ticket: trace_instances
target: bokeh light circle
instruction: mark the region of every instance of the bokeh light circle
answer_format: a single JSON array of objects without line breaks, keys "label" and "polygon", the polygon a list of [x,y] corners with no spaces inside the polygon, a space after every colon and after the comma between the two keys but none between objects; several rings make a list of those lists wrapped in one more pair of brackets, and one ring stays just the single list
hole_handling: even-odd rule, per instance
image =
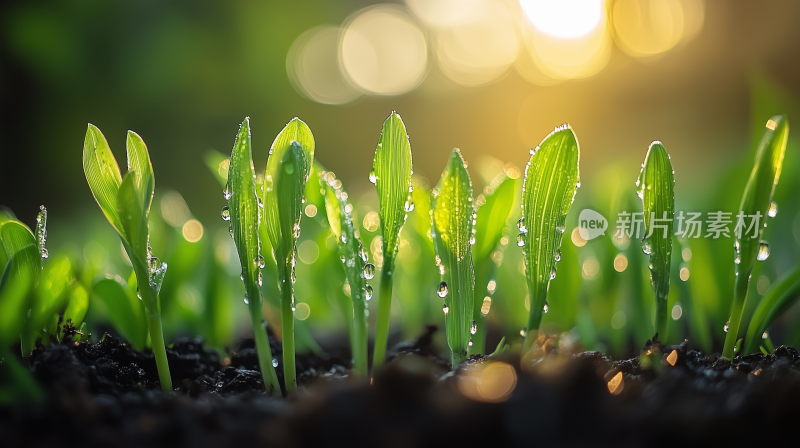
[{"label": "bokeh light circle", "polygon": [[605,20],[604,0],[520,0],[520,5],[525,14],[534,26],[543,33],[549,36],[561,39],[576,39],[587,35],[597,28]]},{"label": "bokeh light circle", "polygon": [[434,27],[445,27],[452,26],[468,22],[479,16],[481,8],[488,0],[406,0],[406,3],[414,15],[427,25]]},{"label": "bokeh light circle", "polygon": [[491,82],[502,76],[514,62],[518,55],[519,43],[513,16],[502,3],[492,1],[483,3],[480,8],[480,13],[467,22],[440,30],[436,35],[436,53],[440,68],[450,78],[461,85],[479,85]]},{"label": "bokeh light circle", "polygon": [[614,37],[617,44],[625,53],[637,57],[644,57],[665,52],[673,47],[683,40],[691,39],[701,30],[704,18],[704,2],[700,0],[631,0],[623,2],[615,2],[611,16],[614,26]]},{"label": "bokeh light circle", "polygon": [[351,86],[340,73],[338,51],[342,30],[337,27],[316,27],[305,32],[298,37],[292,45],[288,53],[286,62],[288,78],[297,91],[306,97],[316,102],[326,104],[345,104],[351,102],[360,96],[360,92]]},{"label": "bokeh light circle", "polygon": [[416,87],[426,75],[428,67],[428,50],[424,35],[413,19],[402,8],[395,5],[382,4],[365,8],[357,12],[346,21],[340,43],[339,53],[340,63],[344,73],[352,84],[363,92],[379,95],[399,95]]}]

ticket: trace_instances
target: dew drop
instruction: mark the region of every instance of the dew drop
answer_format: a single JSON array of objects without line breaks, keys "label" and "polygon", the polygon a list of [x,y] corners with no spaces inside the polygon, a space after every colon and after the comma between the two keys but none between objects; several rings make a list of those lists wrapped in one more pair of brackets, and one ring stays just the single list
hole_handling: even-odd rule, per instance
[{"label": "dew drop", "polygon": [[524,327],[520,329],[520,336],[525,337],[527,333],[526,328],[524,328]]},{"label": "dew drop", "polygon": [[409,213],[413,211],[415,209],[415,205],[413,201],[409,199],[405,203],[405,212]]},{"label": "dew drop", "polygon": [[243,300],[246,305],[249,305],[249,300],[247,296],[245,295]]},{"label": "dew drop", "polygon": [[556,226],[556,229],[558,232],[563,234],[565,231],[565,226],[561,225],[562,226]]},{"label": "dew drop", "polygon": [[448,286],[446,282],[442,281],[439,286],[437,290],[437,295],[441,298],[445,298],[448,294]]},{"label": "dew drop", "polygon": [[738,239],[734,241],[734,248],[737,253],[739,252],[740,248],[740,242]]},{"label": "dew drop", "polygon": [[769,338],[769,335],[767,331],[764,331],[762,334],[762,339],[766,339]]},{"label": "dew drop", "polygon": [[723,331],[727,333],[729,329],[730,320],[727,320],[729,321],[725,323],[723,327]]},{"label": "dew drop", "polygon": [[524,246],[525,242],[525,234],[521,233],[517,235],[517,246],[520,247]]},{"label": "dew drop", "polygon": [[471,347],[473,346],[473,341],[471,337],[468,342],[468,346]]},{"label": "dew drop", "polygon": [[372,184],[376,184],[377,179],[376,174],[374,168],[370,170],[369,175],[369,180]]},{"label": "dew drop", "polygon": [[362,271],[362,277],[368,280],[370,280],[374,278],[375,270],[375,266],[371,263],[366,263],[363,268]]},{"label": "dew drop", "polygon": [[470,333],[474,335],[475,334],[477,333],[477,324],[475,320],[473,320],[470,329]]},{"label": "dew drop", "polygon": [[299,222],[293,225],[293,230],[294,238],[296,239],[300,237],[301,229]]},{"label": "dew drop", "polygon": [[370,301],[373,295],[373,289],[371,285],[367,284],[365,287],[365,299],[366,301]]},{"label": "dew drop", "polygon": [[229,207],[230,206],[226,205],[224,207],[223,205],[221,212],[221,216],[223,221],[230,221],[231,219]]},{"label": "dew drop", "polygon": [[556,250],[555,256],[554,258],[556,262],[560,262],[562,257],[562,254],[560,250]]},{"label": "dew drop", "polygon": [[442,308],[444,314],[447,315],[449,312],[449,308],[447,304],[444,304]]},{"label": "dew drop", "polygon": [[257,283],[260,288],[263,284],[263,277],[262,272],[259,271],[258,274],[257,279]]},{"label": "dew drop", "polygon": [[160,272],[159,267],[160,269],[159,259],[156,257],[150,257],[148,261],[148,266],[150,274],[154,275]]},{"label": "dew drop", "polygon": [[225,188],[223,191],[223,197],[226,201],[231,199],[233,192],[230,188],[228,184],[226,184]]},{"label": "dew drop", "polygon": [[368,253],[364,248],[363,246],[359,246],[359,257],[363,260],[361,261],[367,262],[368,260]]},{"label": "dew drop", "polygon": [[472,236],[471,234],[469,241],[470,245],[475,245],[476,241],[476,238],[474,234]]},{"label": "dew drop", "polygon": [[652,251],[652,248],[649,242],[643,242],[642,245],[642,252],[647,255],[650,255]]},{"label": "dew drop", "polygon": [[553,266],[550,272],[549,279],[552,280],[556,278],[556,268],[557,267]]},{"label": "dew drop", "polygon": [[766,260],[769,257],[770,253],[769,245],[765,240],[760,241],[758,248],[757,259],[757,260],[762,261]]},{"label": "dew drop", "polygon": [[778,212],[778,206],[776,202],[772,201],[770,204],[767,214],[770,218],[774,218],[777,216]]},{"label": "dew drop", "polygon": [[265,258],[261,255],[259,254],[254,261],[259,269],[264,269],[266,264],[265,262]]},{"label": "dew drop", "polygon": [[524,217],[520,217],[517,223],[518,230],[522,233],[520,234],[525,234],[527,233],[527,229],[525,225],[525,221]]},{"label": "dew drop", "polygon": [[277,368],[279,364],[279,362],[277,358],[273,358],[272,361],[272,366],[275,368]]},{"label": "dew drop", "polygon": [[[738,265],[739,264],[741,263],[741,255],[737,253],[734,260],[734,263]],[[738,276],[738,273],[737,274]]]}]

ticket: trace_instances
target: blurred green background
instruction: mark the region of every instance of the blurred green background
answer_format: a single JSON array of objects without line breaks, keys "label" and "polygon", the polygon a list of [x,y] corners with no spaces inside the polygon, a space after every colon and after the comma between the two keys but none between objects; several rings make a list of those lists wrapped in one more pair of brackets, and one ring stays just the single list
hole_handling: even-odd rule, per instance
[{"label": "blurred green background", "polygon": [[[263,171],[270,142],[289,119],[299,115],[315,132],[317,160],[343,180],[362,221],[378,204],[367,176],[382,122],[393,109],[402,115],[410,134],[416,173],[435,185],[452,147],[461,147],[479,191],[504,167],[524,168],[532,148],[556,125],[569,122],[580,140],[582,185],[567,223],[567,237],[584,206],[602,212],[614,227],[617,211],[641,209],[632,187],[650,141],[661,140],[673,158],[678,211],[735,211],[766,119],[781,112],[797,118],[800,95],[800,3],[791,0],[754,2],[714,0],[682,2],[684,24],[700,4],[700,26],[690,40],[679,38],[656,55],[639,52],[626,40],[616,2],[603,2],[608,55],[593,73],[555,74],[535,59],[539,69],[526,68],[529,26],[520,2],[498,1],[512,18],[520,56],[475,83],[454,75],[445,44],[459,29],[431,22],[418,1],[394,2],[395,12],[418,28],[427,52],[419,79],[398,95],[380,95],[349,78],[357,97],[341,105],[315,102],[292,75],[291,49],[300,35],[318,26],[348,27],[371,2],[356,0],[236,1],[3,1],[0,12],[0,202],[31,227],[41,203],[49,209],[50,254],[69,256],[89,287],[102,274],[130,276],[118,239],[94,202],[81,169],[82,143],[88,121],[102,129],[119,161],[124,160],[124,131],[135,130],[148,144],[157,179],[152,228],[154,252],[171,264],[162,295],[168,339],[180,334],[202,333],[220,347],[247,332],[234,322],[245,314],[236,255],[219,211],[223,204],[220,184],[205,162],[210,149],[228,155],[239,123],[251,116],[256,170]],[[654,302],[637,241],[623,249],[602,238],[579,247],[565,237],[560,273],[550,288],[550,312],[544,318],[555,331],[569,331],[586,346],[625,354],[653,335],[647,318]],[[732,241],[700,239],[687,242],[693,257],[675,262],[672,307],[678,302],[683,314],[671,322],[671,340],[687,338],[706,349],[720,349],[733,284]],[[343,333],[338,307],[344,276],[320,214],[304,221],[301,251],[298,271],[297,300],[309,304],[308,326],[322,344]],[[428,322],[442,324],[441,307],[433,293],[438,279],[424,230],[429,220],[420,206],[410,217],[400,252],[400,280],[396,282],[396,329],[411,338]],[[783,174],[775,196],[781,211],[765,233],[773,255],[754,272],[749,310],[772,282],[797,263],[800,244],[800,206],[794,196],[800,188],[800,143],[791,133]],[[494,326],[488,346],[502,335],[514,336],[527,319],[519,250],[511,243],[505,252],[489,319]],[[800,342],[800,331],[791,331],[800,311],[793,308],[776,327],[775,342]],[[202,238],[194,244],[186,241],[186,221],[194,216],[202,225]],[[103,309],[94,295],[88,321],[103,322]],[[364,220],[361,233],[366,248],[377,234]],[[628,268],[617,273],[613,260],[624,252]],[[265,281],[267,299],[277,301],[273,281]],[[683,262],[692,274],[685,283],[677,277]],[[227,315],[212,333],[207,319]],[[230,305],[214,310],[210,296]]]}]

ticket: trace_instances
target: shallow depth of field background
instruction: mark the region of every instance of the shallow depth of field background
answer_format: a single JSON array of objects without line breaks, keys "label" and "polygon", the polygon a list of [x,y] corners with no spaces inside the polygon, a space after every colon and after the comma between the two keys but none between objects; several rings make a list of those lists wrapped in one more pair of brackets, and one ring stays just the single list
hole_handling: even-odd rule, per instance
[{"label": "shallow depth of field background", "polygon": [[[641,211],[632,187],[650,141],[662,140],[675,168],[677,210],[703,211],[736,210],[763,125],[772,114],[786,113],[794,126],[800,116],[800,3],[793,1],[577,1],[566,15],[558,10],[564,2],[501,0],[406,0],[379,4],[362,0],[110,2],[84,1],[2,2],[0,14],[0,203],[32,227],[40,203],[49,209],[50,254],[70,257],[85,276],[130,275],[118,239],[94,202],[82,172],[81,149],[88,121],[101,128],[123,166],[125,130],[136,130],[148,145],[156,175],[156,198],[152,214],[153,252],[171,264],[162,296],[167,337],[205,332],[204,315],[209,294],[224,294],[230,302],[230,321],[214,344],[222,346],[248,334],[235,320],[245,314],[236,255],[219,211],[223,204],[220,182],[205,161],[211,149],[228,155],[238,126],[245,116],[251,116],[256,170],[263,172],[270,142],[294,115],[306,121],[316,136],[316,159],[340,177],[355,203],[365,247],[378,235],[371,214],[378,202],[367,175],[383,120],[395,109],[403,116],[411,139],[415,171],[435,186],[451,148],[462,148],[478,193],[496,169],[523,170],[531,149],[555,126],[567,122],[574,128],[581,146],[581,187],[569,218],[558,276],[551,286],[546,326],[555,332],[567,332],[586,347],[628,353],[651,336],[650,313],[654,301],[637,241],[622,249],[604,237],[587,243],[570,238],[579,211],[587,206],[604,213],[613,229],[618,211]],[[683,242],[691,255],[674,261],[669,342],[686,339],[706,349],[720,349],[733,285],[732,240],[699,239]],[[296,298],[307,326],[323,346],[343,335],[337,303],[344,277],[321,215],[304,217]],[[433,292],[438,281],[418,207],[403,232],[392,329],[412,338],[428,322],[442,325],[441,305]],[[800,147],[796,132],[790,136],[782,178],[775,196],[781,210],[765,233],[773,254],[754,271],[748,310],[752,310],[768,286],[797,262],[800,245],[800,207],[795,195],[800,188]],[[503,335],[515,338],[527,319],[524,279],[512,224],[492,303],[490,347]],[[798,343],[800,310],[793,309],[772,330],[776,343]],[[216,293],[203,286],[207,272],[220,268],[228,278],[228,290]],[[103,307],[92,302],[88,320],[98,326],[104,321]],[[476,301],[485,296],[486,285],[477,285]],[[273,300],[274,280],[263,292]]]}]

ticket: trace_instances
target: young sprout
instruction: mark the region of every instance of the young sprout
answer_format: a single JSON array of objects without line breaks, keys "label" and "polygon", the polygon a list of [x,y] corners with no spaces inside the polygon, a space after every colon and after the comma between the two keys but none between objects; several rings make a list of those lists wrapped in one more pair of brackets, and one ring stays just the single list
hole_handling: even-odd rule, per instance
[{"label": "young sprout", "polygon": [[272,394],[280,394],[280,387],[272,362],[272,355],[266,331],[266,323],[263,318],[261,293],[259,287],[262,282],[261,270],[265,262],[259,253],[260,243],[258,231],[260,215],[260,201],[256,191],[255,176],[252,159],[252,150],[249,118],[245,118],[240,128],[232,150],[228,173],[228,181],[223,195],[228,201],[222,212],[223,219],[230,221],[230,231],[236,245],[242,270],[241,277],[245,286],[245,299],[251,319],[262,377],[266,390]]},{"label": "young sprout", "polygon": [[36,297],[35,293],[42,274],[42,260],[38,240],[26,225],[16,220],[6,220],[0,224],[0,239],[5,257],[8,261],[0,285],[0,292],[4,288],[9,288],[14,284],[21,282],[20,278],[24,276],[27,282],[31,282],[30,297],[25,298],[25,307],[31,311],[30,315],[26,312],[21,313],[22,328],[16,333],[20,336],[22,356],[27,358],[35,347],[37,331],[43,323],[41,317],[33,311],[38,311],[37,304],[30,300]]},{"label": "young sprout", "polygon": [[519,234],[517,238],[517,244],[522,247],[530,298],[530,311],[523,349],[523,353],[527,352],[536,340],[539,327],[547,302],[547,293],[549,282],[556,277],[556,262],[561,260],[560,248],[567,214],[572,204],[579,185],[579,146],[573,130],[567,123],[556,128],[533,150],[525,172],[522,195],[522,216],[518,222]]},{"label": "young sprout", "polygon": [[373,292],[372,287],[366,282],[374,277],[375,266],[368,262],[368,252],[364,249],[358,236],[357,225],[353,223],[352,211],[353,207],[348,201],[348,194],[343,190],[341,181],[337,179],[334,173],[318,167],[319,181],[325,192],[324,198],[328,222],[332,232],[338,243],[339,253],[344,267],[347,280],[350,287],[350,294],[352,301],[352,307],[348,311],[352,314],[351,347],[354,365],[354,373],[364,379],[368,374],[367,355],[368,345],[367,322],[367,301],[371,299]]},{"label": "young sprout", "polygon": [[662,340],[666,340],[667,317],[669,313],[668,305],[674,210],[674,176],[669,156],[661,143],[655,140],[650,145],[636,184],[638,188],[637,193],[642,201],[645,229],[642,241],[642,251],[649,256],[649,267],[652,283],[656,297],[656,333]]},{"label": "young sprout", "polygon": [[153,196],[155,180],[152,166],[147,149],[142,139],[136,133],[129,131],[126,139],[128,166],[128,172],[122,177],[117,163],[104,136],[96,126],[89,124],[85,138],[83,154],[83,166],[87,181],[98,204],[108,220],[118,233],[133,267],[139,287],[139,297],[144,304],[152,346],[163,392],[172,392],[172,386],[164,343],[158,295],[168,266],[152,254],[149,242],[148,217]]},{"label": "young sprout", "polygon": [[[800,266],[797,266],[785,276],[771,285],[767,293],[763,296],[756,309],[750,322],[745,340],[746,344],[743,354],[755,353],[761,345],[767,345],[769,340],[767,330],[772,323],[800,299]],[[771,352],[772,348],[766,347]]]},{"label": "young sprout", "polygon": [[759,145],[751,173],[746,185],[737,217],[734,246],[735,279],[734,294],[722,357],[732,361],[742,315],[745,305],[750,278],[756,260],[763,261],[769,256],[769,244],[761,238],[768,219],[776,215],[777,207],[772,201],[775,188],[779,180],[787,142],[789,129],[788,121],[785,116],[775,116],[767,121],[765,134]]},{"label": "young sprout", "polygon": [[281,314],[284,378],[286,390],[290,393],[296,389],[294,322],[295,303],[293,285],[295,281],[296,243],[300,235],[300,223],[304,198],[305,184],[310,174],[314,158],[314,140],[310,130],[304,122],[296,118],[286,125],[273,142],[267,164],[262,195],[263,205],[262,216],[272,245],[274,258],[276,260],[281,294]]},{"label": "young sprout", "polygon": [[471,354],[485,353],[486,323],[486,318],[490,311],[492,298],[497,288],[496,274],[502,259],[503,246],[500,242],[507,232],[507,221],[515,199],[515,193],[517,189],[517,180],[504,172],[497,175],[476,199],[474,204],[477,208],[477,219],[473,224],[475,228],[475,243],[472,249],[476,275],[476,297],[473,304],[473,317],[475,333],[472,337],[473,343],[469,350]]},{"label": "young sprout", "polygon": [[435,198],[431,215],[434,244],[442,279],[437,291],[438,296],[443,299],[443,308],[447,340],[451,353],[453,369],[467,358],[473,330],[476,324],[473,318],[473,306],[475,283],[475,276],[472,254],[472,246],[475,241],[473,221],[477,218],[473,203],[472,184],[466,168],[466,164],[461,155],[460,150],[454,149],[451,154],[447,165],[436,188],[438,194]]},{"label": "young sprout", "polygon": [[373,372],[383,364],[387,347],[392,297],[392,276],[395,260],[399,247],[399,235],[408,213],[415,208],[411,195],[412,158],[409,140],[404,123],[395,111],[384,122],[374,158],[373,168],[369,175],[369,180],[376,185],[378,195],[380,226],[383,237],[382,241],[383,245],[382,250],[383,255],[374,351],[373,358]]}]

